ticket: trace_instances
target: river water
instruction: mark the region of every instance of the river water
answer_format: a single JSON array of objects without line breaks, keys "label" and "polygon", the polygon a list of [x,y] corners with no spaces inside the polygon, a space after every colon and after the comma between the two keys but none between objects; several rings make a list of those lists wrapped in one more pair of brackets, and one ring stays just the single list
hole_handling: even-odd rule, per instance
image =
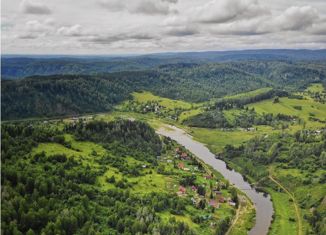
[{"label": "river water", "polygon": [[157,130],[157,133],[164,136],[169,137],[185,147],[200,159],[212,167],[223,175],[229,182],[242,191],[249,197],[254,204],[256,209],[256,221],[254,226],[249,232],[250,235],[262,235],[267,234],[272,220],[272,216],[274,212],[272,203],[269,196],[264,196],[263,193],[257,192],[249,183],[245,181],[242,175],[237,172],[233,170],[228,169],[225,162],[221,160],[215,158],[215,155],[209,151],[209,149],[203,144],[194,140],[194,139],[183,130],[174,126],[168,125]]}]

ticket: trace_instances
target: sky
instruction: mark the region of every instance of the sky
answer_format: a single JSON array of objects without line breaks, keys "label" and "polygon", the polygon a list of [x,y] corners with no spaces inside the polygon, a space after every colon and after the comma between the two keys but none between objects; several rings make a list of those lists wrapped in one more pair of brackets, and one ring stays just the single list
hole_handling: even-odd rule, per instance
[{"label": "sky", "polygon": [[5,54],[141,54],[157,52],[202,51],[287,48],[292,49],[326,49],[326,0],[1,0],[1,52]]}]

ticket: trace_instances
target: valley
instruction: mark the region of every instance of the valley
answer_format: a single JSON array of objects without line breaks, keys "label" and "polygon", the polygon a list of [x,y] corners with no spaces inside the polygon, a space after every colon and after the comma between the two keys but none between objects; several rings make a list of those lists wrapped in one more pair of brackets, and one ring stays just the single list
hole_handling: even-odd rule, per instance
[{"label": "valley", "polygon": [[[272,198],[275,211],[274,219],[269,234],[303,234],[312,229],[308,218],[312,216],[310,209],[312,205],[316,206],[316,210],[324,211],[322,201],[326,191],[324,184],[325,171],[322,166],[317,168],[311,172],[311,169],[298,168],[295,166],[286,167],[285,163],[286,155],[283,160],[259,164],[245,163],[239,158],[234,159],[222,156],[227,152],[226,147],[230,145],[238,147],[255,138],[271,138],[275,140],[281,136],[293,136],[299,133],[306,133],[307,138],[313,138],[315,142],[310,143],[323,144],[323,134],[326,106],[324,103],[315,101],[308,92],[315,87],[321,87],[318,84],[308,87],[306,91],[294,94],[303,96],[303,98],[297,99],[284,97],[279,99],[279,102],[275,103],[273,98],[246,105],[249,109],[254,108],[258,115],[265,114],[271,114],[275,115],[280,114],[290,115],[297,118],[288,121],[278,120],[272,121],[270,125],[255,125],[245,128],[241,127],[228,129],[216,129],[197,127],[191,127],[183,124],[186,119],[163,115],[157,112],[143,109],[138,113],[131,112],[129,108],[124,112],[122,112],[124,105],[118,107],[119,112],[114,112],[108,115],[125,117],[129,116],[138,119],[146,121],[156,128],[160,127],[163,123],[172,124],[185,130],[197,140],[207,145],[210,150],[224,160],[228,162],[229,166],[243,173],[249,181],[270,194]],[[144,105],[153,102],[167,109],[173,110],[183,109],[179,117],[186,113],[188,118],[192,117],[205,112],[205,108],[212,103],[193,104],[189,103],[181,107],[177,105],[172,106],[171,103],[178,104],[178,101],[170,101],[168,106],[165,106],[166,100],[159,97],[153,96],[149,99],[139,97],[142,93],[134,95],[136,101],[142,100]],[[222,112],[232,117],[238,114],[242,109],[230,109]],[[307,176],[310,180],[309,187],[301,183],[299,179],[305,179]],[[247,97],[261,93],[261,91],[247,93]],[[322,151],[325,147],[322,144],[317,152],[322,155]],[[254,174],[250,173],[251,166],[254,168]],[[302,106],[301,111],[293,106]],[[100,119],[105,118],[100,115],[94,117]],[[273,154],[280,154],[279,150],[275,149],[276,153]],[[138,107],[141,102],[134,105]],[[304,196],[309,191],[308,197]],[[144,96],[148,97],[147,92]],[[245,94],[238,96],[243,97]],[[296,185],[294,190],[293,185]],[[302,132],[303,129],[307,131]],[[286,142],[284,146],[286,149]]]},{"label": "valley", "polygon": [[[56,234],[64,231],[69,234],[96,234],[96,232],[112,234],[153,234],[227,234],[231,235],[252,234],[287,234],[291,235],[322,234],[326,229],[324,223],[326,186],[325,137],[326,109],[324,85],[320,82],[307,84],[304,89],[282,89],[278,86],[258,87],[247,92],[237,92],[217,98],[201,98],[203,94],[186,95],[184,99],[178,99],[178,94],[162,91],[144,78],[150,75],[142,74],[136,89],[131,89],[128,72],[123,82],[109,78],[105,81],[100,78],[88,81],[86,77],[64,77],[54,86],[50,77],[44,78],[42,86],[35,77],[31,80],[36,90],[42,87],[44,94],[51,94],[44,103],[28,108],[35,100],[34,91],[24,85],[25,79],[13,83],[5,81],[10,89],[3,94],[5,103],[17,96],[18,100],[29,94],[33,95],[25,103],[29,113],[24,112],[20,103],[6,108],[4,115],[10,115],[2,124],[2,164],[4,196],[3,215],[3,227],[8,235],[18,231],[31,234]],[[195,148],[191,149],[178,138],[174,139],[168,134],[174,127],[206,146],[211,151],[202,158]],[[241,187],[224,173],[222,168],[217,167],[219,161],[242,175],[258,192]],[[92,94],[89,99],[85,98],[94,86],[103,86],[103,96]],[[77,85],[81,78],[85,86],[77,96],[73,96],[73,84]],[[56,112],[48,115],[42,115],[56,103]],[[70,220],[61,219],[58,213],[64,209]],[[83,220],[77,211],[91,211]],[[61,98],[53,91],[60,91],[64,98],[68,94],[72,99]],[[65,110],[58,106],[59,99],[64,102],[62,107],[74,107]],[[117,83],[127,90],[120,94],[121,87],[111,86]],[[50,202],[55,207],[43,206]],[[105,88],[110,88],[108,97]],[[164,135],[161,128],[167,128]]]},{"label": "valley", "polygon": [[3,0],[1,4],[1,21],[0,74],[1,78],[0,177],[1,184],[0,223],[1,235],[326,235],[326,0],[110,0],[77,1],[69,0]]}]

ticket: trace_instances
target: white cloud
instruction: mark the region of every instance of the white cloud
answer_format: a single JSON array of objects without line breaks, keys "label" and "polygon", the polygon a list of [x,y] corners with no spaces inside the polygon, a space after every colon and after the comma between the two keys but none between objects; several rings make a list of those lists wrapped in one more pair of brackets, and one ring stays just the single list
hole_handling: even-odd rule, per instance
[{"label": "white cloud", "polygon": [[[158,51],[195,50],[215,50],[261,48],[298,48],[302,47],[315,48],[326,48],[325,36],[326,32],[326,3],[321,0],[196,0],[82,0],[75,1],[59,0],[5,0],[2,4],[2,51],[8,53],[102,53],[142,53]],[[50,13],[52,20],[46,19]]]},{"label": "white cloud", "polygon": [[281,30],[299,30],[304,29],[311,26],[319,18],[318,11],[314,8],[310,6],[304,6],[300,7],[296,6],[291,6],[293,7],[288,8],[280,15],[276,17],[272,20],[272,25],[273,23],[275,28],[276,27]]},{"label": "white cloud", "polygon": [[175,11],[171,6],[171,4],[173,4],[177,3],[177,0],[134,0],[130,1],[126,0],[102,0],[98,3],[104,7],[111,11],[126,11],[130,13],[140,14],[151,15],[166,15],[170,13]]},{"label": "white cloud", "polygon": [[318,22],[314,24],[309,31],[311,33],[314,35],[326,35],[326,22]]},{"label": "white cloud", "polygon": [[26,22],[24,28],[23,28],[21,33],[18,36],[18,38],[23,39],[35,39],[41,37],[52,34],[55,28],[54,29],[55,25],[54,20],[49,18],[42,21],[36,20],[31,20]]},{"label": "white cloud", "polygon": [[121,33],[114,35],[90,35],[85,38],[81,38],[80,41],[85,42],[91,42],[93,43],[106,45],[124,41],[131,41],[133,42],[138,41],[138,42],[154,40],[157,38],[156,36],[151,34],[139,32],[135,33],[125,32],[126,33]]},{"label": "white cloud", "polygon": [[30,14],[35,14],[44,15],[51,14],[51,10],[42,2],[41,1],[29,0],[23,0],[21,3],[21,8],[23,12],[23,13]]},{"label": "white cloud", "polygon": [[245,19],[249,19],[258,16],[262,14],[268,13],[267,9],[262,7],[257,0],[212,0],[207,3],[201,6],[193,8],[190,12],[190,16],[192,21],[204,23],[209,23],[213,24],[220,23],[237,20],[245,18]]},{"label": "white cloud", "polygon": [[82,30],[82,26],[78,24],[74,25],[69,27],[70,26],[63,26],[59,28],[58,27],[57,33],[61,35],[68,36],[79,36],[83,35]]}]

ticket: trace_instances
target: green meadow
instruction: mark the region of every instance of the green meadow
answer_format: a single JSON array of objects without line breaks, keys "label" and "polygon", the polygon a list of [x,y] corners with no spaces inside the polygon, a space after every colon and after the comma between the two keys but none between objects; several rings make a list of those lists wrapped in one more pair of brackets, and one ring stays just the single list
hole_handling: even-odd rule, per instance
[{"label": "green meadow", "polygon": [[269,87],[265,87],[267,88],[262,88],[247,92],[243,93],[236,94],[234,95],[222,97],[225,99],[235,99],[248,98],[265,93],[273,89]]},{"label": "green meadow", "polygon": [[133,97],[134,100],[140,102],[140,103],[144,103],[150,101],[156,101],[161,105],[169,109],[181,108],[184,109],[191,109],[199,105],[190,103],[180,100],[174,100],[154,95],[150,92],[142,91],[144,92],[136,92],[132,93]]},{"label": "green meadow", "polygon": [[254,108],[256,112],[261,113],[259,114],[266,113],[271,113],[275,115],[279,113],[289,115],[296,116],[304,119],[307,128],[319,128],[325,125],[324,124],[316,121],[310,121],[309,118],[317,118],[322,121],[326,121],[326,105],[315,101],[310,98],[306,97],[303,99],[292,99],[285,97],[284,98],[280,98],[278,103],[274,103],[272,99],[266,100],[248,105],[249,108]]}]

